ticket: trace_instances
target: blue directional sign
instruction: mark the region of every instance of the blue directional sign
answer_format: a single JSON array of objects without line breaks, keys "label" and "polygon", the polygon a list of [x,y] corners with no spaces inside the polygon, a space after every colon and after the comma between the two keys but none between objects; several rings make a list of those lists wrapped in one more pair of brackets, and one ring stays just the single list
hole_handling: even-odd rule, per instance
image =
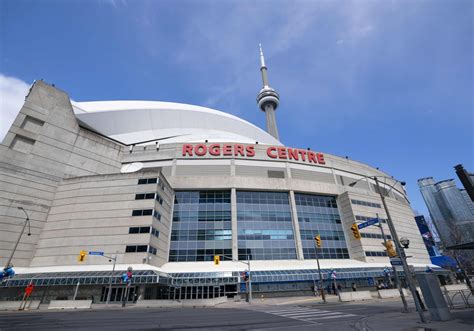
[{"label": "blue directional sign", "polygon": [[104,252],[98,251],[89,251],[88,254],[91,255],[96,255],[103,256],[104,254]]},{"label": "blue directional sign", "polygon": [[390,262],[392,266],[398,266],[396,265],[401,266],[402,264],[402,262],[400,258],[390,258]]},{"label": "blue directional sign", "polygon": [[379,219],[377,218],[372,218],[374,219],[369,219],[369,220],[363,223],[359,224],[358,223],[358,228],[361,229],[375,224],[379,222]]}]

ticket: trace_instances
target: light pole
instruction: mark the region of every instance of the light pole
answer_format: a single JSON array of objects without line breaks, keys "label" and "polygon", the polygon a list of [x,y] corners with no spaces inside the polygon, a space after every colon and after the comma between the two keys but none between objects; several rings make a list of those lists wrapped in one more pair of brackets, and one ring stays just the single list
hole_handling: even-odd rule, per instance
[{"label": "light pole", "polygon": [[[416,294],[416,290],[411,273],[408,266],[405,253],[402,247],[401,247],[397,232],[396,231],[388,208],[385,199],[384,195],[382,193],[378,178],[379,176],[369,176],[369,178],[374,180],[387,217],[387,223],[395,245],[397,253],[398,252],[410,291],[414,300],[416,308],[420,317],[422,324],[427,322],[422,309],[421,304],[417,295]],[[348,185],[353,187],[357,181],[355,182]],[[406,184],[403,182],[398,182],[403,186]],[[393,189],[393,185],[388,185],[391,186]]]},{"label": "light pole", "polygon": [[[407,313],[408,311],[408,306],[401,285],[401,283],[398,276],[397,270],[395,266],[391,266],[394,273],[395,282],[400,294],[401,299],[404,307],[403,312]],[[384,246],[387,247],[387,241],[382,224],[377,213],[377,217],[379,220],[379,227],[381,231],[381,235],[382,235],[384,242]]]},{"label": "light pole", "polygon": [[109,258],[109,263],[111,259],[112,261],[113,259],[113,267],[112,272],[109,279],[109,284],[107,296],[106,303],[108,305],[110,303],[112,287],[112,280],[114,276],[115,267],[116,265],[117,255],[116,253],[114,257],[106,256],[104,254],[104,257]]},{"label": "light pole", "polygon": [[319,276],[319,283],[321,295],[324,304],[325,302],[326,304],[326,299],[325,297],[323,280],[321,271],[320,266],[318,250],[318,241],[316,238],[320,239],[319,235],[315,237],[315,252],[317,263],[318,270]]},{"label": "light pole", "polygon": [[28,236],[31,236],[31,229],[29,217],[27,213],[24,208],[20,206],[21,207],[17,207],[17,209],[21,210],[25,213],[26,217],[25,221],[19,236],[17,240],[10,256],[6,264],[5,263],[5,268],[8,268],[10,265],[21,238],[28,223],[29,227]]}]

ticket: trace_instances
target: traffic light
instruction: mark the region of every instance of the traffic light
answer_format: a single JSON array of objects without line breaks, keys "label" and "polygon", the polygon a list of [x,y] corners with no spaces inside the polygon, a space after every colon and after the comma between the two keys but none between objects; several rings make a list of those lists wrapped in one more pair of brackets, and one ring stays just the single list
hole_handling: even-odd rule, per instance
[{"label": "traffic light", "polygon": [[81,250],[78,257],[78,262],[84,262],[87,254],[87,252],[83,250]]},{"label": "traffic light", "polygon": [[219,265],[220,263],[220,257],[219,255],[215,255],[214,258],[214,265]]},{"label": "traffic light", "polygon": [[320,236],[319,234],[315,236],[314,239],[317,247],[320,248],[322,247],[322,241]]},{"label": "traffic light", "polygon": [[385,246],[387,253],[389,257],[396,257],[398,255],[396,251],[392,241],[391,240],[387,240],[386,244],[384,243],[381,244],[384,246]]},{"label": "traffic light", "polygon": [[351,227],[351,229],[353,233],[354,238],[359,240],[361,239],[361,235],[359,231],[358,225],[356,223],[352,223],[354,224]]}]

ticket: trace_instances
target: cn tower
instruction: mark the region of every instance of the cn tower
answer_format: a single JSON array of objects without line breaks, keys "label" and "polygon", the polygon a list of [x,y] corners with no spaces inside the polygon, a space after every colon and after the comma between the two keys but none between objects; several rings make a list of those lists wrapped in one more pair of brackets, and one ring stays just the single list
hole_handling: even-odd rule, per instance
[{"label": "cn tower", "polygon": [[257,102],[259,107],[266,115],[266,120],[267,132],[278,140],[279,138],[278,130],[276,122],[275,112],[279,104],[279,95],[274,89],[269,86],[267,72],[267,68],[265,64],[265,61],[261,44],[259,44],[260,50],[260,60],[261,66],[260,68],[262,77],[263,87],[257,96]]}]

